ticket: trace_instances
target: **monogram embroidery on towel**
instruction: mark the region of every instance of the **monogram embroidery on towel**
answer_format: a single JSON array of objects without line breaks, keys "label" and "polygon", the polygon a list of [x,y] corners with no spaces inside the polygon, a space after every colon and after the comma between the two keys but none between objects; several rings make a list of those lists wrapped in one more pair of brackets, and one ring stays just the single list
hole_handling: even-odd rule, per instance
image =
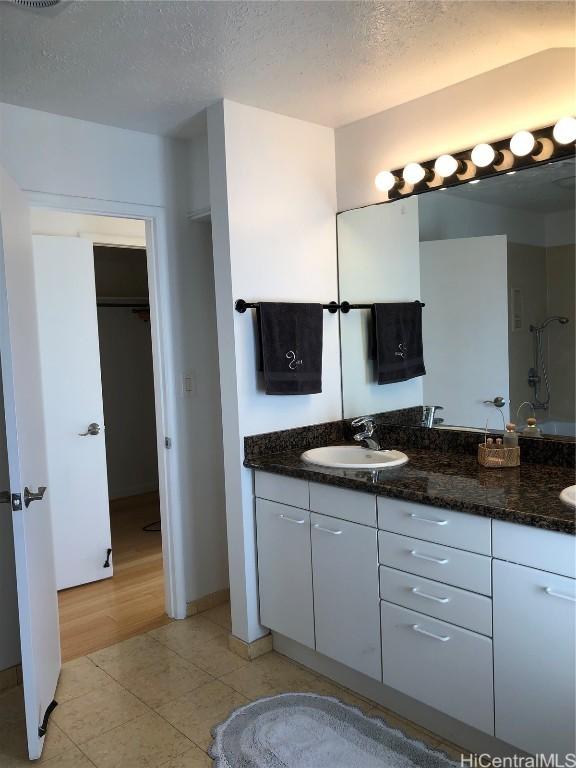
[{"label": "monogram embroidery on towel", "polygon": [[398,351],[394,352],[395,356],[400,357],[404,359],[405,358],[406,350],[404,343],[400,343],[398,346]]},{"label": "monogram embroidery on towel", "polygon": [[297,359],[298,355],[297,351],[290,351],[285,354],[286,358],[290,361],[288,366],[290,370],[296,370],[298,366],[303,365],[303,359]]}]

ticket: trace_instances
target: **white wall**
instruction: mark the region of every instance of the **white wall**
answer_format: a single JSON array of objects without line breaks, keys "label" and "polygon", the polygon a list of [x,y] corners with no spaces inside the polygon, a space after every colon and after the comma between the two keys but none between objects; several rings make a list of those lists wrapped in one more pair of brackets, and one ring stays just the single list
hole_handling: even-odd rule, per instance
[{"label": "white wall", "polygon": [[[413,197],[395,204],[362,208],[340,214],[337,219],[340,298],[351,303],[371,304],[375,302],[414,301],[420,297],[419,197]],[[423,377],[417,377],[408,381],[378,386],[375,380],[374,361],[368,358],[370,310],[355,310],[341,316],[343,391],[343,405],[345,418],[421,405],[423,401]]]},{"label": "white wall", "polygon": [[224,100],[208,110],[211,201],[218,322],[226,483],[228,540],[234,635],[250,642],[263,633],[258,621],[254,517],[251,472],[243,468],[243,436],[341,418],[340,383],[337,315],[324,314],[323,392],[317,395],[284,397],[264,395],[256,376],[255,329],[253,311],[240,315],[232,310],[235,299],[327,302],[337,299],[335,163],[333,130]]},{"label": "white wall", "polygon": [[[169,260],[169,297],[173,364],[165,370],[167,386],[176,398],[173,409],[168,413],[167,429],[173,441],[173,451],[168,460],[175,463],[180,481],[177,488],[171,488],[177,513],[182,517],[183,535],[174,545],[182,552],[186,574],[186,599],[190,601],[227,585],[226,569],[217,547],[212,554],[206,542],[205,528],[212,528],[212,540],[225,538],[224,513],[220,495],[215,497],[211,516],[207,518],[206,509],[198,509],[198,500],[222,482],[222,468],[216,464],[206,467],[203,476],[193,475],[190,469],[205,450],[217,450],[219,425],[201,439],[202,445],[198,445],[200,430],[195,427],[197,411],[181,393],[181,379],[197,349],[202,350],[206,333],[214,333],[214,312],[205,316],[201,326],[189,324],[186,307],[196,301],[209,303],[211,287],[208,270],[194,272],[194,279],[190,280],[190,260],[196,258],[186,218],[189,193],[189,160],[187,143],[8,105],[0,104],[0,163],[24,190],[130,204],[157,206],[165,211],[167,228],[166,252]],[[207,410],[213,412],[218,390],[218,370],[209,357],[206,366],[206,375],[212,383],[207,389]],[[210,568],[199,568],[195,558],[204,563],[211,555]]]},{"label": "white wall", "polygon": [[443,153],[466,149],[480,142],[498,140],[524,128],[535,128],[554,123],[558,118],[575,112],[576,72],[574,49],[550,49],[343,127],[336,129],[338,208],[343,210],[386,199],[386,193],[379,192],[374,185],[374,178],[380,170],[402,168],[408,161],[426,161]]},{"label": "white wall", "polygon": [[[0,671],[16,665],[20,662],[20,645],[18,611],[12,524],[12,514],[10,506],[2,504],[0,508],[0,612],[1,620],[0,643]],[[10,488],[8,472],[8,463],[4,416],[4,405],[1,372],[0,368],[0,491],[4,491]]]}]

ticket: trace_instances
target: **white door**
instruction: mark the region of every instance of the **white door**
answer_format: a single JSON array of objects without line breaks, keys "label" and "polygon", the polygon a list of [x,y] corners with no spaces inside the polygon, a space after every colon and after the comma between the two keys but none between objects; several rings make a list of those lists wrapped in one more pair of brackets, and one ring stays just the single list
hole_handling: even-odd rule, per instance
[{"label": "white door", "polygon": [[29,754],[32,759],[39,758],[43,747],[45,717],[53,701],[60,668],[60,652],[57,597],[55,578],[49,491],[42,496],[41,486],[46,486],[48,477],[34,278],[34,271],[29,214],[24,196],[14,182],[0,168],[0,342],[10,487],[13,513],[13,527],[23,679]]},{"label": "white door", "polygon": [[111,560],[108,556],[111,540],[98,333],[93,249],[91,242],[74,237],[33,236],[33,244],[41,353],[42,384],[48,451],[48,467],[55,549],[56,582],[59,590],[113,576]]},{"label": "white door", "polygon": [[576,580],[515,564],[493,560],[493,610],[495,705],[495,736],[530,753],[557,754],[562,765],[567,754],[576,753],[576,696],[575,692],[576,670]]},{"label": "white door", "polygon": [[507,236],[488,236],[424,242],[420,244],[420,266],[421,298],[426,304],[423,317],[423,345],[427,375],[423,378],[424,404],[442,406],[445,410],[437,412],[447,425],[484,428],[488,419],[490,428],[503,430],[502,420],[493,407],[485,405],[483,401],[499,396],[505,399],[504,418],[509,419],[508,305],[507,292]]},{"label": "white door", "polygon": [[314,648],[314,620],[312,586],[310,533],[310,515],[308,511],[258,498],[256,504],[260,619],[262,624],[309,647]]},{"label": "white door", "polygon": [[313,513],[311,513],[312,562],[316,647],[317,651],[373,678],[381,680],[381,650],[379,604],[378,557],[377,529]]}]

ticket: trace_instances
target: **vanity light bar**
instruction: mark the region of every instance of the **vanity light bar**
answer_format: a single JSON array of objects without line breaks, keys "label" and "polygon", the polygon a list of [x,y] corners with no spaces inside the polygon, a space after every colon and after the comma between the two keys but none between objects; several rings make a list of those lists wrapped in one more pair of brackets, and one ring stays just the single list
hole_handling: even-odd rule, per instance
[{"label": "vanity light bar", "polygon": [[491,143],[481,143],[472,148],[462,152],[440,155],[436,160],[423,163],[410,162],[404,168],[392,171],[384,170],[378,173],[374,181],[376,187],[383,192],[387,192],[390,200],[406,195],[477,181],[483,178],[530,167],[544,161],[552,162],[562,158],[575,155],[576,117],[563,117],[553,125],[532,132],[525,130],[519,131],[509,138]]}]

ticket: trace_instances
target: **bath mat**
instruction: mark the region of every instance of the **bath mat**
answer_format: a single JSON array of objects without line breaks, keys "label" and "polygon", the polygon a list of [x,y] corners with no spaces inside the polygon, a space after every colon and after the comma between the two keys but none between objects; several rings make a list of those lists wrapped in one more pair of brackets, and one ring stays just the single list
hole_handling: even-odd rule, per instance
[{"label": "bath mat", "polygon": [[426,747],[423,743],[409,739],[403,733],[388,726],[379,718],[366,717],[359,709],[345,704],[335,698],[305,693],[288,693],[258,700],[235,710],[229,718],[213,730],[214,741],[209,752],[217,768],[452,768],[455,764],[444,755]]}]

